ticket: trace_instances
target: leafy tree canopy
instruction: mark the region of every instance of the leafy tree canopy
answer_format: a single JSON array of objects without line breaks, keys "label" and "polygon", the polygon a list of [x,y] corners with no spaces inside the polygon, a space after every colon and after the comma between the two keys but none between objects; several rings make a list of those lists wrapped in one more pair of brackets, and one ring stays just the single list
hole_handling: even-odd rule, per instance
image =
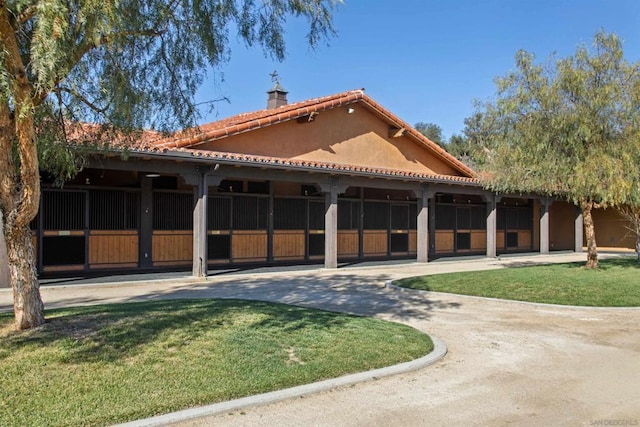
[{"label": "leafy tree canopy", "polygon": [[[108,133],[119,138],[143,127],[165,131],[194,125],[199,117],[193,96],[205,77],[207,66],[215,68],[230,57],[229,38],[235,34],[248,45],[260,45],[265,53],[279,60],[285,56],[284,25],[286,19],[293,16],[308,20],[307,42],[313,46],[334,33],[331,17],[338,0],[0,0],[0,208],[14,297],[14,309],[17,329],[26,329],[44,323],[43,305],[39,294],[29,222],[37,215],[40,197],[40,169],[47,170],[60,179],[72,176],[80,164],[67,140],[110,140]],[[77,122],[91,123],[78,130]]]},{"label": "leafy tree canopy", "polygon": [[496,100],[482,105],[468,124],[474,125],[471,133],[479,145],[487,147],[489,154],[482,170],[486,185],[497,191],[531,191],[563,196],[578,204],[590,201],[603,206],[615,206],[632,201],[640,202],[638,190],[640,139],[640,63],[631,64],[624,60],[621,41],[614,35],[600,32],[595,36],[593,50],[581,45],[574,55],[563,59],[551,58],[546,64],[536,64],[532,54],[520,50],[516,56],[516,71],[496,80],[498,91]]},{"label": "leafy tree canopy", "polygon": [[593,49],[581,45],[574,55],[563,59],[550,58],[545,64],[536,64],[531,53],[521,51],[516,54],[516,70],[496,80],[498,92],[495,101],[479,105],[478,111],[468,124],[473,126],[469,134],[473,136],[477,145],[487,148],[487,156],[480,172],[486,186],[497,192],[532,192],[565,198],[582,207],[588,248],[587,267],[598,267],[595,233],[591,211],[595,207],[602,207],[640,204],[640,63],[628,63],[624,58],[621,41],[615,35],[602,32],[595,35]]},{"label": "leafy tree canopy", "polygon": [[[260,45],[268,55],[280,60],[285,56],[284,23],[289,14],[306,18],[309,23],[308,42],[312,47],[334,32],[331,21],[331,13],[336,1],[318,0],[221,0],[217,1],[195,0],[55,0],[49,1],[19,0],[5,2],[3,12],[11,27],[36,105],[46,100],[51,102],[51,110],[70,117],[94,122],[108,122],[121,128],[140,128],[144,126],[166,130],[193,124],[198,115],[193,102],[195,91],[203,80],[208,65],[215,68],[230,57],[229,40],[234,34],[248,45]],[[6,63],[0,76],[0,101],[14,105],[10,79],[13,72]],[[11,48],[5,40],[5,52]]]},{"label": "leafy tree canopy", "polygon": [[434,142],[443,147],[445,143],[441,127],[437,124],[425,122],[419,122],[414,125],[415,129],[433,142]]}]

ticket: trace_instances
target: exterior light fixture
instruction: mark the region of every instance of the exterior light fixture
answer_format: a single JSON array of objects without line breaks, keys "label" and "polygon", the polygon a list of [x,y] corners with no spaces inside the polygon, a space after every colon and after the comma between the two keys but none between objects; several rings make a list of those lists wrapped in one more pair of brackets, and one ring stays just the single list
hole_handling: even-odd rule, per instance
[{"label": "exterior light fixture", "polygon": [[349,114],[353,114],[355,111],[355,109],[350,107],[350,109],[349,107],[347,111],[348,113]]},{"label": "exterior light fixture", "polygon": [[156,178],[160,177],[160,174],[156,173],[149,173],[145,175],[148,178]]}]

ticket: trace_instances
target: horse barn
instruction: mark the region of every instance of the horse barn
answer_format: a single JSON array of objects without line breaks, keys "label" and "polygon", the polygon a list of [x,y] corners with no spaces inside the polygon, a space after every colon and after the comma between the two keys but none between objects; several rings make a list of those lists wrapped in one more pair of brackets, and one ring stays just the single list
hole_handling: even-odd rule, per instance
[{"label": "horse barn", "polygon": [[[406,258],[423,262],[443,256],[482,255],[493,257],[503,253],[583,249],[582,216],[572,204],[529,195],[497,195],[483,189],[471,170],[358,89],[288,105],[286,91],[277,83],[268,93],[267,109],[239,115],[129,148],[126,161],[116,152],[103,153],[61,190],[43,183],[40,213],[32,225],[39,272],[45,274],[135,269],[192,268],[195,276],[204,276],[210,268],[240,264],[323,263],[326,268],[337,268],[338,263],[374,259]],[[608,246],[633,246],[617,223],[611,223]],[[611,222],[610,214],[596,213],[596,221]]]}]

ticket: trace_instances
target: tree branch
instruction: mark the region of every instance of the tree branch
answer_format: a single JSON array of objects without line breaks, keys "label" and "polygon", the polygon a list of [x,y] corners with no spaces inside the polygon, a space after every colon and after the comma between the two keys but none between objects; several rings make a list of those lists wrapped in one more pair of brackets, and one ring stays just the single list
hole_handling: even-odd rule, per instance
[{"label": "tree branch", "polygon": [[30,20],[36,15],[37,11],[37,7],[35,4],[25,8],[24,10],[15,17],[18,24],[23,25]]},{"label": "tree branch", "polygon": [[[76,45],[75,51],[71,53],[67,66],[61,69],[58,78],[53,87],[57,87],[75,66],[81,61],[84,56],[92,50],[104,45],[110,45],[116,40],[125,37],[161,37],[167,30],[166,28],[161,30],[151,28],[138,31],[126,31],[102,36],[97,44],[91,37],[86,37]],[[34,98],[34,104],[39,105],[46,99],[51,92],[48,90],[42,90],[37,93]]]},{"label": "tree branch", "polygon": [[51,92],[59,94],[63,92],[77,98],[95,112],[99,114],[104,114],[110,106],[111,102],[110,102],[105,106],[101,108],[81,94],[74,90],[62,86],[58,86]]}]

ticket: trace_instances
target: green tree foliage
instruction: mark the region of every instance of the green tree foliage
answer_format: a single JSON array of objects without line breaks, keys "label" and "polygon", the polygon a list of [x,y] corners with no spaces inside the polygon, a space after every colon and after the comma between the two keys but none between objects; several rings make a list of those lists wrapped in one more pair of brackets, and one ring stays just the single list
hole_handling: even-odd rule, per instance
[{"label": "green tree foliage", "polygon": [[588,248],[587,263],[588,267],[597,267],[597,251],[591,211],[595,207],[614,207],[626,204],[638,204],[640,197],[639,181],[640,173],[640,63],[628,63],[624,58],[621,41],[614,35],[601,32],[594,37],[593,49],[581,45],[573,55],[562,59],[551,58],[546,64],[535,64],[533,54],[521,51],[516,54],[516,70],[496,80],[498,92],[495,101],[480,105],[471,123],[475,129],[471,133],[479,145],[487,147],[487,158],[480,174],[486,186],[497,192],[536,192],[551,196],[560,196],[577,204],[583,211]]},{"label": "green tree foliage", "polygon": [[486,151],[484,146],[481,142],[482,135],[479,130],[481,125],[480,114],[474,116],[465,120],[466,127],[463,134],[453,134],[448,141],[443,136],[441,127],[433,123],[419,122],[414,125],[414,128],[431,140],[439,145],[472,169],[476,169],[480,165],[484,163],[486,156]]},{"label": "green tree foliage", "polygon": [[305,19],[309,26],[307,41],[312,47],[334,34],[331,18],[338,0],[46,0],[7,0],[0,3],[0,202],[12,282],[17,329],[24,329],[43,324],[44,318],[36,275],[29,223],[37,213],[40,195],[39,172],[44,169],[63,179],[73,174],[79,165],[69,142],[84,142],[88,134],[69,125],[78,121],[94,123],[90,139],[100,139],[104,132],[121,137],[131,131],[145,127],[161,130],[171,130],[195,124],[199,115],[193,96],[204,78],[207,67],[217,67],[230,57],[229,37],[236,37],[250,46],[259,45],[267,55],[279,60],[285,56],[284,23],[290,16]]},{"label": "green tree foliage", "polygon": [[[453,134],[450,138],[448,143],[446,146],[447,151],[473,170],[480,168],[484,163],[486,159],[486,151],[484,146],[478,143],[476,137],[466,128],[463,134]],[[469,119],[464,120],[468,121]]]},{"label": "green tree foliage", "polygon": [[432,123],[423,122],[419,122],[414,125],[415,129],[433,142],[434,142],[441,146],[445,146],[445,140],[443,136],[441,127],[436,124]]},{"label": "green tree foliage", "polygon": [[635,240],[635,247],[637,258],[637,260],[640,264],[640,203],[635,205],[625,205],[620,208],[619,211],[623,219],[626,220],[626,227],[630,236],[632,236]]}]

